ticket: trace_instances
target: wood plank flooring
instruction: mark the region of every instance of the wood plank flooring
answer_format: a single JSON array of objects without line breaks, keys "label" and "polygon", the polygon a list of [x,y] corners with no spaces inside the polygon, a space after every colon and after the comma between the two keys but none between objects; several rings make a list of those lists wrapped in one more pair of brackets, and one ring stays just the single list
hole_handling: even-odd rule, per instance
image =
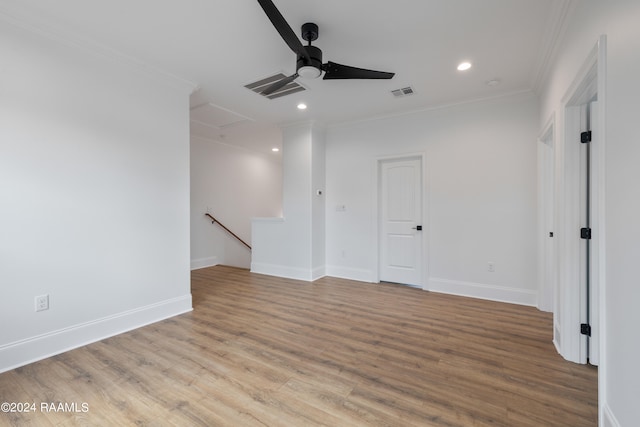
[{"label": "wood plank flooring", "polygon": [[[533,308],[431,293],[394,284],[368,284],[327,277],[312,283],[255,275],[241,269],[219,266],[192,272],[194,311],[5,373],[0,374],[0,402],[35,402],[38,406],[36,413],[0,413],[0,425],[67,426],[79,425],[220,426],[564,426],[597,426],[597,369],[565,362],[551,344],[552,317]],[[42,413],[39,402],[76,403],[77,410]],[[89,405],[83,413],[81,403]]]}]

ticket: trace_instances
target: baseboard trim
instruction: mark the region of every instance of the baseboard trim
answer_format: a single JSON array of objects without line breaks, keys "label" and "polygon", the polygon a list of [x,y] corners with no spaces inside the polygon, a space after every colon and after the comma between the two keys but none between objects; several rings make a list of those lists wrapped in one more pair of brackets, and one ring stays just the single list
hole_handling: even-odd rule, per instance
[{"label": "baseboard trim", "polygon": [[5,345],[0,347],[0,373],[7,371],[83,346],[184,313],[192,311],[192,298],[190,294],[175,298],[73,326]]},{"label": "baseboard trim", "polygon": [[326,268],[327,273],[326,274],[327,276],[351,280],[363,282],[375,283],[374,274],[370,270],[350,268],[346,267],[328,265]]},{"label": "baseboard trim", "polygon": [[621,427],[621,425],[616,418],[607,403],[605,401],[602,405],[602,427]]},{"label": "baseboard trim", "polygon": [[218,257],[214,256],[212,257],[201,258],[197,259],[191,260],[191,270],[193,270],[210,267],[215,266],[219,264]]},{"label": "baseboard trim", "polygon": [[324,276],[324,274],[316,278],[316,274],[324,273],[324,268],[308,269],[264,263],[258,263],[252,262],[250,271],[254,273],[286,278],[310,282]]},{"label": "baseboard trim", "polygon": [[311,273],[312,281],[314,281],[321,278],[326,276],[326,267],[324,266],[320,266],[322,267],[317,267],[313,269]]},{"label": "baseboard trim", "polygon": [[438,278],[430,278],[428,286],[424,289],[434,292],[463,296],[510,303],[529,306],[537,306],[537,292],[532,290],[525,290],[517,288],[451,280]]}]

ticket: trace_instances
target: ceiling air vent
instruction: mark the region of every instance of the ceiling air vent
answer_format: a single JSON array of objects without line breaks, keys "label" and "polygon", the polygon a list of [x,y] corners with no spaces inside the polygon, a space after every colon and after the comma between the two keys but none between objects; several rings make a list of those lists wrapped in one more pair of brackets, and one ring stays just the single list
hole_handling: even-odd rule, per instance
[{"label": "ceiling air vent", "polygon": [[414,94],[414,91],[412,87],[408,86],[409,87],[399,88],[401,89],[392,90],[391,92],[394,96],[395,97],[402,97],[412,95]]},{"label": "ceiling air vent", "polygon": [[269,99],[273,99],[292,94],[298,92],[306,90],[305,88],[294,81],[275,91],[267,95],[263,95],[262,91],[272,84],[286,77],[282,72],[274,75],[246,85],[245,87],[260,95]]}]

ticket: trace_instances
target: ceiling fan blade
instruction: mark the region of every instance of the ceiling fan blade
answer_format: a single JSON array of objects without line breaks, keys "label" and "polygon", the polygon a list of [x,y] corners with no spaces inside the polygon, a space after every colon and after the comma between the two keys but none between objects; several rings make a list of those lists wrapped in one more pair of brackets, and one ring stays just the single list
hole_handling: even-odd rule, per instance
[{"label": "ceiling fan blade", "polygon": [[300,40],[282,15],[271,0],[258,0],[258,2],[278,32],[293,52],[303,57],[310,62],[311,58]]},{"label": "ceiling fan blade", "polygon": [[364,69],[330,62],[328,62],[322,66],[325,73],[323,79],[390,79],[394,77],[395,73],[386,72]]},{"label": "ceiling fan blade", "polygon": [[269,95],[274,92],[290,83],[298,77],[298,73],[296,73],[292,75],[284,78],[274,83],[261,92],[261,94],[266,95],[264,96]]}]

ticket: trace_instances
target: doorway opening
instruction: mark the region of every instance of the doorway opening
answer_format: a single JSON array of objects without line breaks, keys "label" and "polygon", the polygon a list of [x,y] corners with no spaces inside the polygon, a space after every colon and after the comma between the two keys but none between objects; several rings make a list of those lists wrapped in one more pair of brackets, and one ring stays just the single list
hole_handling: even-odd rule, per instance
[{"label": "doorway opening", "polygon": [[557,213],[558,238],[557,271],[557,302],[554,314],[554,342],[560,354],[567,359],[577,363],[601,364],[600,331],[604,330],[601,320],[604,285],[604,167],[604,114],[603,109],[606,37],[602,36],[588,57],[562,101],[562,126],[564,133],[560,148],[555,152],[559,155]]}]

